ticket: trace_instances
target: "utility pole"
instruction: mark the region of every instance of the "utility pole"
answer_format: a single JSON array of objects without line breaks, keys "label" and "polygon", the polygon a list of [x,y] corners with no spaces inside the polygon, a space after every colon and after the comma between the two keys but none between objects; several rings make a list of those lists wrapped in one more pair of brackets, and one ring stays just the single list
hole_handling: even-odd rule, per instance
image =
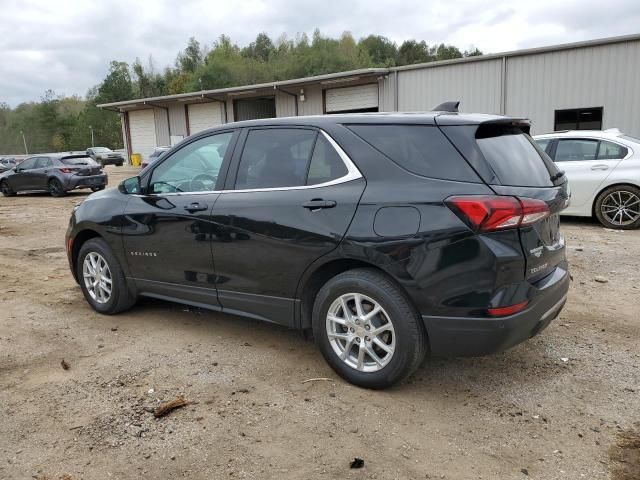
[{"label": "utility pole", "polygon": [[20,131],[21,136],[22,134],[23,142],[26,156],[28,153],[26,141],[23,131]]},{"label": "utility pole", "polygon": [[91,143],[92,147],[95,147],[94,136],[94,131],[92,126],[90,125],[89,124],[89,128],[91,132]]}]

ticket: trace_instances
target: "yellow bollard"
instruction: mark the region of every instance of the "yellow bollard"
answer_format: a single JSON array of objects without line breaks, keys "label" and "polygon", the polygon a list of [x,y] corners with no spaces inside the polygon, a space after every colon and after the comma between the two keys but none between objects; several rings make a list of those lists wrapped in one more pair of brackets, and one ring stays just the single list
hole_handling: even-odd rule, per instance
[{"label": "yellow bollard", "polygon": [[138,153],[135,153],[131,155],[131,158],[132,166],[136,166],[136,167],[141,165],[142,157],[142,155]]}]

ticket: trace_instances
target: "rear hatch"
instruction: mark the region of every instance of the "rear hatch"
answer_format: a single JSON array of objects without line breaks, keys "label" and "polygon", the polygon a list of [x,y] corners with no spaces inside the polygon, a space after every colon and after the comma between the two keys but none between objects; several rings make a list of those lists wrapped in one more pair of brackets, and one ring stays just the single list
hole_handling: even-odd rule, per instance
[{"label": "rear hatch", "polygon": [[551,273],[557,266],[565,261],[565,251],[564,240],[561,235],[559,213],[568,206],[568,185],[566,179],[551,160],[528,135],[529,129],[528,121],[501,118],[474,125],[441,125],[449,122],[439,122],[441,129],[496,194],[520,198],[524,205],[528,199],[544,201],[550,213],[544,218],[518,228],[522,248],[526,261],[526,278],[533,283]]},{"label": "rear hatch", "polygon": [[98,175],[102,173],[101,167],[90,157],[85,155],[71,155],[60,158],[61,162],[66,166],[68,170],[79,176],[87,176]]}]

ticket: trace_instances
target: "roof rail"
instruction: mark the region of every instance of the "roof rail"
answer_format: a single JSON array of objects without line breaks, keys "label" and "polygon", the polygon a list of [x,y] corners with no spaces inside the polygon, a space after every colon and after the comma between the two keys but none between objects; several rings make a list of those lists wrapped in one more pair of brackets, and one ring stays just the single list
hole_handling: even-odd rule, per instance
[{"label": "roof rail", "polygon": [[440,104],[432,109],[432,111],[457,112],[455,113],[459,112],[458,108],[460,104],[460,101],[449,101]]}]

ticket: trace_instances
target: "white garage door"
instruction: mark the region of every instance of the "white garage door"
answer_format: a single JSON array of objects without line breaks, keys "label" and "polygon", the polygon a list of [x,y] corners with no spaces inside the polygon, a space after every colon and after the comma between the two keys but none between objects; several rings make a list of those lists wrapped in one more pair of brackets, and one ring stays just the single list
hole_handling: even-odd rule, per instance
[{"label": "white garage door", "polygon": [[142,155],[143,159],[148,159],[149,155],[153,152],[156,146],[156,138],[154,112],[153,108],[145,110],[129,111],[129,121],[131,141],[131,153],[137,153]]},{"label": "white garage door", "polygon": [[360,86],[331,89],[326,91],[326,112],[331,113],[376,108],[378,107],[378,84],[369,84]]},{"label": "white garage door", "polygon": [[188,105],[189,127],[189,131],[191,135],[200,131],[222,124],[221,105],[218,101],[214,103],[196,104]]}]

